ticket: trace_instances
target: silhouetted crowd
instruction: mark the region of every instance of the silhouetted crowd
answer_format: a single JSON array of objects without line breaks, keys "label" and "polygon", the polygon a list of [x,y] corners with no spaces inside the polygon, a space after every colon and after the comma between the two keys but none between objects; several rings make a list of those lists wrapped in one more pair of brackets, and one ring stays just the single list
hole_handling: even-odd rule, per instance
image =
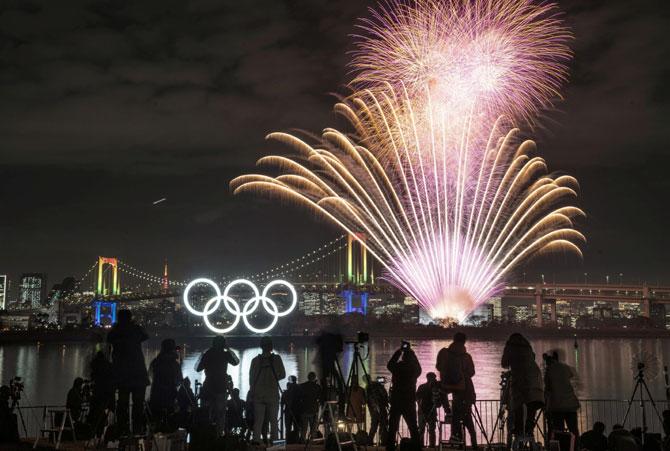
[{"label": "silhouetted crowd", "polygon": [[[240,359],[227,345],[224,336],[215,337],[210,348],[201,355],[195,370],[204,373],[204,383],[192,387],[191,381],[183,376],[179,349],[173,339],[163,340],[158,354],[146,368],[141,345],[149,336],[132,319],[131,311],[121,310],[107,337],[111,350],[111,361],[99,350],[90,363],[90,381],[76,377],[66,397],[66,406],[79,438],[97,437],[102,444],[129,437],[188,430],[192,449],[208,449],[222,440],[235,450],[235,441],[269,445],[278,439],[280,428],[287,443],[305,443],[325,439],[326,444],[344,429],[359,444],[380,444],[388,450],[416,450],[423,446],[436,447],[442,439],[442,427],[449,431],[448,446],[465,449],[467,444],[476,449],[482,437],[489,443],[493,434],[487,436],[476,403],[474,362],[466,347],[467,337],[462,333],[456,333],[451,344],[436,355],[435,372],[427,372],[425,381],[416,387],[423,370],[410,343],[403,341],[386,365],[391,377],[391,389],[387,391],[384,376],[374,378],[362,367],[364,387],[359,386],[358,373],[345,382],[337,360],[344,347],[340,335],[324,333],[317,341],[321,377],[312,371],[302,383],[292,374],[283,389],[281,383],[287,376],[282,358],[274,352],[270,337],[260,338],[261,352],[251,360],[249,371],[249,388],[244,400],[228,372],[229,366],[239,366]],[[670,451],[669,440],[636,428],[629,431],[621,425],[615,425],[607,437],[604,423],[596,422],[592,429],[581,435],[578,426],[579,401],[573,388],[574,370],[562,361],[560,350],[544,354],[544,373],[537,363],[531,342],[516,332],[507,339],[501,358],[502,373],[499,420],[504,421],[507,448],[536,447],[535,438],[541,411],[546,422],[545,444],[555,444],[558,450],[621,451]],[[0,443],[17,440],[11,391],[4,385],[0,390]],[[670,411],[664,411],[663,418],[665,436],[670,435]],[[409,437],[398,437],[401,417],[407,426]],[[145,392],[150,385],[148,400]],[[370,417],[368,429],[366,411]]]}]

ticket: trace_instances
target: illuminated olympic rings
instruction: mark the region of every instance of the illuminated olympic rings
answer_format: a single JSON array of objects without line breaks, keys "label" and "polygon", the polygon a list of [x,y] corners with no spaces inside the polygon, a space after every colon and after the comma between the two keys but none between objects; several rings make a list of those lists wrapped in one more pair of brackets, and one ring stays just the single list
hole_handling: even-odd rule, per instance
[{"label": "illuminated olympic rings", "polygon": [[[194,315],[203,317],[206,326],[214,333],[223,334],[230,332],[238,325],[241,318],[249,330],[255,333],[265,333],[271,330],[277,323],[279,317],[286,316],[294,310],[297,304],[297,294],[295,289],[289,282],[282,280],[275,280],[266,285],[261,294],[254,283],[246,279],[238,279],[231,282],[226,286],[222,294],[218,285],[212,280],[205,278],[199,278],[190,282],[185,288],[183,295],[183,302],[188,311]],[[197,284],[205,284],[210,286],[214,289],[215,295],[207,301],[202,311],[195,310],[189,301],[189,292]],[[280,312],[275,302],[267,296],[270,289],[278,284],[287,287],[291,294],[292,298],[290,306],[287,310]],[[222,301],[226,310],[236,317],[231,325],[225,328],[218,328],[210,322],[209,316],[219,308]],[[254,313],[261,302],[264,308],[273,318],[269,326],[265,328],[256,328],[248,321],[248,316]],[[229,294],[230,290],[237,285],[245,285],[251,289],[253,296],[245,302],[242,308]]]}]

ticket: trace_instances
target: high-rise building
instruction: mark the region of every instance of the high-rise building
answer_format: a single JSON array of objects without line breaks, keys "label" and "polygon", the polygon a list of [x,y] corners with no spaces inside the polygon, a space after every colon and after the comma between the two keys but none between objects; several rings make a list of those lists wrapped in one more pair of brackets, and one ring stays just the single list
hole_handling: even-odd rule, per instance
[{"label": "high-rise building", "polygon": [[27,273],[21,275],[19,285],[19,300],[20,308],[41,308],[47,299],[46,292],[46,275],[42,273]]},{"label": "high-rise building", "polygon": [[299,308],[305,316],[319,315],[322,313],[321,302],[321,294],[316,291],[302,291],[302,297],[300,301]]},{"label": "high-rise building", "polygon": [[7,276],[5,275],[0,275],[0,310],[5,310],[7,307]]}]

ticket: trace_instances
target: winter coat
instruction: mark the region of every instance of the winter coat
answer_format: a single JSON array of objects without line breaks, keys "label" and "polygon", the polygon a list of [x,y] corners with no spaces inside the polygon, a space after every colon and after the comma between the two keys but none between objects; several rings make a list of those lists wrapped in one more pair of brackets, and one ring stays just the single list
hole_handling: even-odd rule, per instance
[{"label": "winter coat", "polygon": [[273,353],[261,354],[253,358],[251,362],[249,376],[250,390],[252,394],[253,401],[268,402],[278,402],[279,398],[279,382],[286,377],[285,369],[281,357]]},{"label": "winter coat", "polygon": [[228,376],[227,369],[229,364],[234,366],[239,364],[239,359],[233,352],[223,348],[209,348],[203,355],[195,370],[199,372],[204,370],[205,374],[205,378],[202,389],[203,391],[203,397],[208,398],[216,395],[225,393],[227,389],[227,382]]},{"label": "winter coat", "polygon": [[321,388],[315,381],[308,381],[299,385],[299,398],[298,402],[300,407],[299,408],[302,414],[309,415],[316,415],[318,412],[319,403],[321,392]]},{"label": "winter coat", "polygon": [[152,383],[150,391],[150,404],[152,409],[159,410],[165,409],[170,410],[174,409],[178,391],[178,387],[182,380],[182,374],[180,365],[178,361],[178,356],[176,352],[162,352],[150,363],[150,371],[152,378]]},{"label": "winter coat", "polygon": [[387,365],[387,369],[392,373],[391,403],[400,401],[415,402],[416,396],[416,382],[422,371],[420,364],[414,352],[410,349],[405,351],[401,350],[397,350],[393,355]]},{"label": "winter coat", "polygon": [[462,395],[463,400],[468,403],[474,403],[476,399],[476,395],[472,378],[475,374],[475,369],[473,360],[470,354],[468,353],[464,344],[453,342],[446,348],[441,349],[437,358],[436,368],[440,374],[440,379],[444,381],[444,375],[450,365],[459,365],[462,370],[462,374],[464,381],[464,390],[454,395]]},{"label": "winter coat", "polygon": [[143,328],[132,322],[122,324],[118,323],[111,329],[107,336],[107,342],[112,345],[112,367],[116,388],[129,389],[146,387],[149,383],[144,357],[142,350],[141,343],[149,338]]},{"label": "winter coat", "polygon": [[542,374],[535,360],[535,355],[530,344],[525,338],[520,335],[513,335],[507,342],[504,349],[500,366],[511,369],[509,384],[510,389],[509,396],[510,408],[515,409],[523,405],[532,403],[540,405],[544,403],[544,396]]},{"label": "winter coat", "polygon": [[571,380],[575,375],[571,367],[561,362],[553,362],[547,366],[544,379],[545,385],[546,410],[550,412],[574,412],[578,410],[580,406],[578,399],[571,384]]}]

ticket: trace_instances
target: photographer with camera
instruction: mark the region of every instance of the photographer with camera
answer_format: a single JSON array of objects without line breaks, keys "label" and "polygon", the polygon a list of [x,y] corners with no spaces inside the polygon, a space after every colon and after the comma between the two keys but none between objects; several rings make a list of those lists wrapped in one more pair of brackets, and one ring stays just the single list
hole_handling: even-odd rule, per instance
[{"label": "photographer with camera", "polygon": [[579,400],[575,394],[571,380],[575,377],[575,373],[571,367],[560,361],[560,354],[559,349],[543,355],[545,363],[545,374],[544,378],[545,390],[545,400],[546,404],[545,411],[551,430],[550,438],[557,431],[563,431],[565,427],[573,434],[577,441],[579,437],[577,412],[580,406]]},{"label": "photographer with camera", "polygon": [[389,429],[385,448],[390,451],[395,451],[395,441],[401,415],[404,419],[409,429],[412,449],[421,449],[420,438],[417,424],[416,405],[416,384],[422,370],[419,362],[409,342],[403,341],[400,348],[393,355],[386,366],[392,376],[392,386],[390,400]]},{"label": "photographer with camera", "polygon": [[205,407],[209,408],[210,415],[210,419],[216,423],[217,433],[220,435],[225,434],[226,408],[227,397],[232,389],[229,385],[227,372],[229,364],[235,366],[239,365],[239,359],[235,353],[226,347],[226,339],[222,336],[215,336],[212,343],[212,347],[207,350],[202,356],[196,367],[196,372],[205,371],[205,378],[200,395],[200,397]]},{"label": "photographer with camera", "polygon": [[366,397],[368,408],[370,412],[371,422],[369,434],[369,443],[372,444],[379,428],[380,436],[380,444],[384,446],[388,433],[388,415],[389,397],[384,384],[386,381],[383,376],[378,377],[376,381],[371,378],[370,375],[366,375]]},{"label": "photographer with camera", "polygon": [[430,372],[426,374],[426,383],[420,385],[417,390],[416,394],[418,407],[418,427],[420,435],[423,441],[426,428],[428,428],[429,442],[429,447],[435,447],[436,441],[436,435],[438,416],[437,410],[443,405],[439,384],[435,373]]},{"label": "photographer with camera", "polygon": [[145,430],[144,407],[146,386],[150,385],[141,344],[149,338],[144,329],[133,321],[131,310],[123,309],[118,311],[117,323],[113,325],[107,336],[107,341],[112,347],[112,368],[116,386],[118,390],[117,421],[122,435],[130,432],[130,400],[132,396],[132,418],[133,426],[132,431],[134,435],[143,434]]},{"label": "photographer with camera", "polygon": [[508,339],[505,345],[501,362],[502,367],[510,370],[508,383],[509,391],[508,407],[512,424],[512,432],[517,438],[531,436],[535,425],[535,417],[537,412],[544,404],[544,395],[542,374],[535,360],[535,354],[529,341],[519,333],[514,333]]},{"label": "photographer with camera", "polygon": [[322,390],[321,401],[323,402],[337,399],[340,404],[340,409],[344,409],[345,385],[337,365],[338,356],[343,352],[344,342],[342,337],[339,333],[329,332],[324,332],[317,338],[316,342],[318,349],[318,361],[321,371],[321,386]]},{"label": "photographer with camera", "polygon": [[476,400],[476,395],[472,378],[475,374],[475,369],[473,359],[466,349],[465,345],[467,338],[464,333],[459,332],[454,335],[452,343],[447,348],[443,348],[438,354],[436,368],[440,373],[441,384],[443,389],[452,393],[453,414],[451,426],[452,440],[464,442],[463,427],[467,430],[470,437],[472,448],[477,449],[477,440],[475,428],[472,416],[472,408]]},{"label": "photographer with camera", "polygon": [[13,404],[10,408],[10,400],[12,400],[12,393],[10,387],[3,384],[0,388],[0,444],[19,443],[18,423],[16,415],[13,411]]}]

